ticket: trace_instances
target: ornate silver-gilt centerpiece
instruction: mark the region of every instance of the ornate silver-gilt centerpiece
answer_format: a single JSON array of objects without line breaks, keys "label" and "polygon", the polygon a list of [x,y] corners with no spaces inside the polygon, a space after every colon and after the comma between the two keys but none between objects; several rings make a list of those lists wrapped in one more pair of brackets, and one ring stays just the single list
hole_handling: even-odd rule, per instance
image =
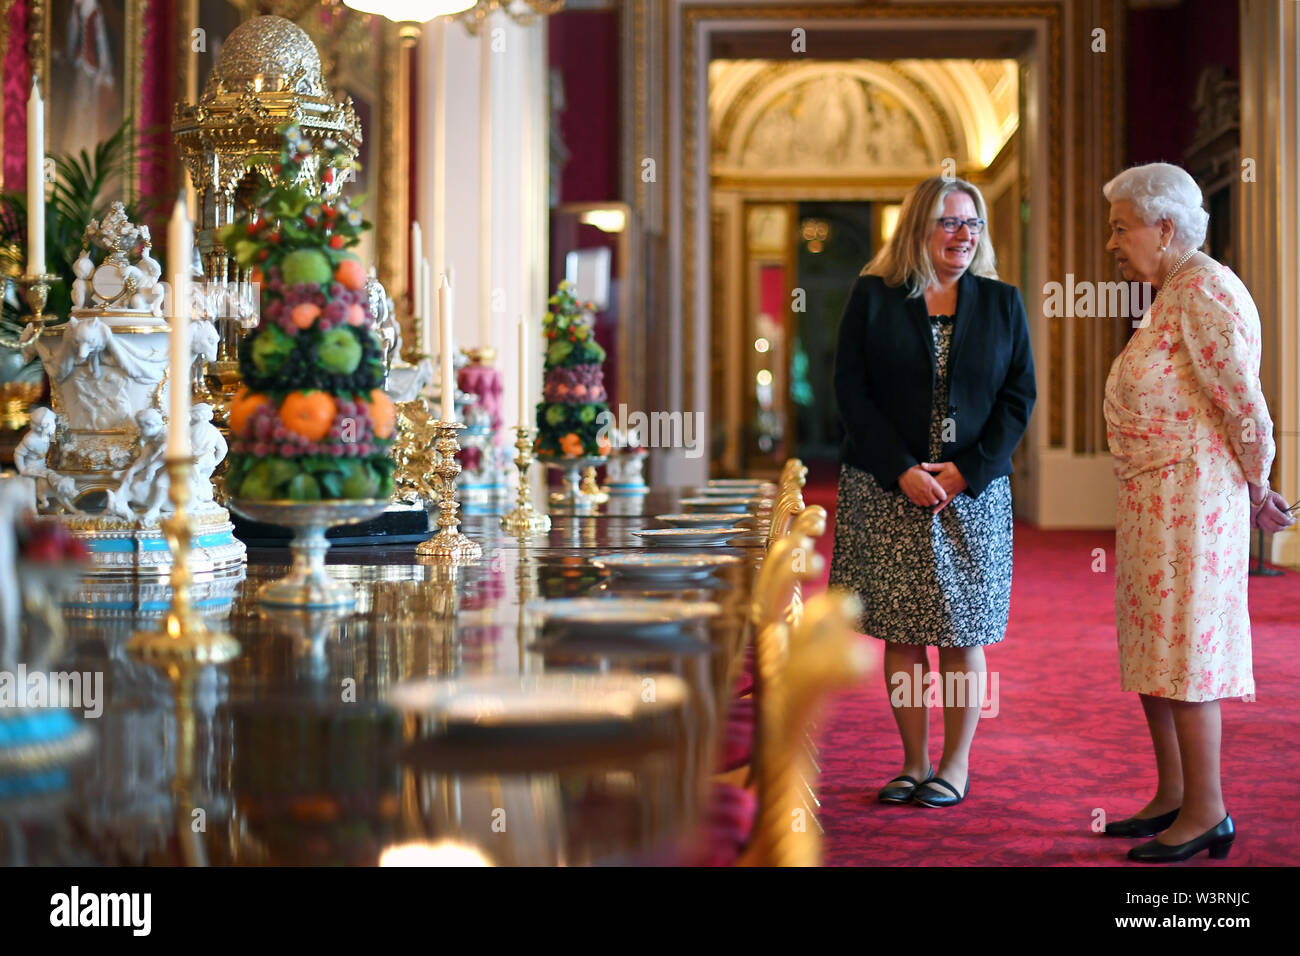
[{"label": "ornate silver-gilt centerpiece", "polygon": [[[159,263],[152,257],[149,229],[129,222],[121,203],[114,203],[103,221],[92,221],[84,232],[82,253],[75,263],[70,320],[61,325],[29,324],[22,335],[23,358],[39,357],[51,382],[51,408],[34,408],[31,429],[14,453],[18,472],[35,479],[38,514],[56,517],[90,547],[94,572],[137,571],[167,572],[172,558],[158,520],[171,510],[166,462],[169,346],[170,329],[163,317],[165,288]],[[242,564],[246,549],[234,536],[228,512],[215,503],[210,476],[226,455],[226,442],[212,422],[212,407],[198,402],[188,423],[195,464],[191,472],[192,571],[200,572]],[[209,321],[191,322],[193,361],[215,358],[216,335]]]}]

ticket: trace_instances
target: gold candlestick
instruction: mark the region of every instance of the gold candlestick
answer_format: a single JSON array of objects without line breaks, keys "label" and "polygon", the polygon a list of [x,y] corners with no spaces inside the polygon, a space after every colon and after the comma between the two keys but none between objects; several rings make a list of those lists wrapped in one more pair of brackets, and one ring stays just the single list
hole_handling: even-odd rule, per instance
[{"label": "gold candlestick", "polygon": [[434,481],[440,513],[437,524],[441,530],[433,537],[417,546],[416,551],[417,556],[434,558],[438,563],[455,565],[473,563],[481,557],[482,550],[479,544],[459,532],[459,504],[456,499],[455,479],[462,469],[455,455],[460,449],[457,432],[467,426],[459,422],[438,420],[433,423],[436,435],[435,448],[441,457],[433,467]]},{"label": "gold candlestick", "polygon": [[501,526],[504,531],[516,535],[524,535],[548,532],[551,528],[551,520],[548,515],[540,513],[533,507],[529,496],[528,473],[533,460],[532,445],[534,430],[525,426],[516,426],[517,438],[515,445],[517,452],[515,463],[519,471],[519,477],[516,507],[501,518]]},{"label": "gold candlestick", "polygon": [[24,274],[14,280],[24,289],[24,298],[31,310],[29,321],[36,326],[38,333],[43,331],[46,320],[44,313],[50,286],[55,282],[61,281],[57,274],[45,273],[38,274]]},{"label": "gold candlestick", "polygon": [[226,633],[209,629],[190,603],[192,578],[187,562],[191,546],[191,524],[185,509],[190,497],[189,477],[195,461],[192,457],[168,458],[169,498],[176,510],[160,522],[172,556],[170,580],[172,603],[161,630],[135,632],[126,649],[137,658],[164,671],[172,684],[177,722],[175,771],[172,784],[175,831],[183,863],[188,866],[207,866],[207,859],[202,837],[193,824],[198,799],[195,760],[196,735],[195,686],[204,666],[225,664],[239,655],[239,643]]},{"label": "gold candlestick", "polygon": [[161,630],[137,631],[128,644],[128,650],[143,660],[164,668],[176,681],[182,677],[182,672],[196,666],[225,663],[239,654],[239,643],[225,633],[208,629],[201,616],[194,612],[191,602],[191,577],[188,561],[192,541],[190,520],[186,510],[190,495],[190,474],[195,461],[192,457],[167,459],[166,465],[169,476],[169,498],[175,508],[173,514],[162,520],[161,526],[172,556],[170,579],[172,603]]}]

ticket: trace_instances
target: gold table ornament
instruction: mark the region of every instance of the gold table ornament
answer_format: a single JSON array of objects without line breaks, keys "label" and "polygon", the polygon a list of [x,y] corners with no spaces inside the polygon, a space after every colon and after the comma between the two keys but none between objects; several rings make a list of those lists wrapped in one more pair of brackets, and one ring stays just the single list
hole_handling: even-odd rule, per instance
[{"label": "gold table ornament", "polygon": [[186,508],[190,495],[190,473],[196,463],[193,457],[168,458],[166,464],[169,476],[169,498],[176,510],[160,522],[172,555],[170,575],[172,603],[160,630],[136,631],[128,645],[128,650],[144,661],[165,668],[174,680],[180,677],[179,671],[202,665],[226,663],[239,654],[239,643],[227,634],[210,629],[192,607],[191,594],[192,577],[188,561],[192,543],[192,527]]},{"label": "gold table ornament", "polygon": [[462,469],[456,457],[460,449],[457,432],[466,427],[463,423],[438,419],[432,423],[436,434],[435,447],[439,457],[432,470],[434,486],[438,496],[439,517],[437,523],[440,529],[433,537],[417,546],[416,556],[431,558],[441,564],[459,565],[473,563],[480,559],[482,552],[481,545],[459,532],[459,504],[456,498],[455,479]]},{"label": "gold table ornament", "polygon": [[515,444],[517,451],[515,463],[519,473],[516,507],[501,518],[501,528],[509,534],[521,536],[548,532],[551,528],[551,520],[548,515],[538,512],[531,503],[529,491],[528,474],[533,461],[532,446],[534,429],[524,426],[516,426],[517,438]]}]

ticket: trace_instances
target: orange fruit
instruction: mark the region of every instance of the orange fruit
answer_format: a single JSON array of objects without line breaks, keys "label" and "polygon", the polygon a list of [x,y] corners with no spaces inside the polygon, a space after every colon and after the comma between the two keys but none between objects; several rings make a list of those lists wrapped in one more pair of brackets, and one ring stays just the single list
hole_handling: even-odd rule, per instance
[{"label": "orange fruit", "polygon": [[372,421],[376,437],[383,439],[391,438],[396,425],[396,413],[394,405],[390,398],[380,389],[374,389],[370,394],[370,401],[362,401],[367,407]]},{"label": "orange fruit", "polygon": [[288,394],[280,405],[279,415],[286,428],[310,441],[318,442],[324,439],[329,433],[337,414],[337,406],[333,397],[324,391],[299,391]]},{"label": "orange fruit", "polygon": [[252,414],[256,409],[266,403],[267,399],[263,394],[249,392],[246,388],[241,387],[232,400],[229,411],[229,426],[232,434],[238,437],[244,437]]},{"label": "orange fruit", "polygon": [[260,266],[255,266],[252,271],[250,278],[253,283],[260,285],[264,283],[264,275]]},{"label": "orange fruit", "polygon": [[365,269],[357,259],[344,259],[339,264],[335,272],[334,279],[348,289],[354,291],[361,290],[365,286],[367,279]]},{"label": "orange fruit", "polygon": [[312,303],[301,303],[293,307],[290,316],[292,323],[298,328],[304,330],[309,329],[321,312],[320,308]]}]

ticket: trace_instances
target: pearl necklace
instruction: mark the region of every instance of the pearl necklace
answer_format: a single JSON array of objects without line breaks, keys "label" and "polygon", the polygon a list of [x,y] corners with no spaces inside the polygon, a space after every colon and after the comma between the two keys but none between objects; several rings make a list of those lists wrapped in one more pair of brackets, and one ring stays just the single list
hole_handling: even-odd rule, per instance
[{"label": "pearl necklace", "polygon": [[1177,260],[1173,267],[1166,274],[1162,282],[1160,291],[1163,291],[1170,281],[1190,258],[1198,251],[1196,248],[1190,248],[1187,252]]}]

